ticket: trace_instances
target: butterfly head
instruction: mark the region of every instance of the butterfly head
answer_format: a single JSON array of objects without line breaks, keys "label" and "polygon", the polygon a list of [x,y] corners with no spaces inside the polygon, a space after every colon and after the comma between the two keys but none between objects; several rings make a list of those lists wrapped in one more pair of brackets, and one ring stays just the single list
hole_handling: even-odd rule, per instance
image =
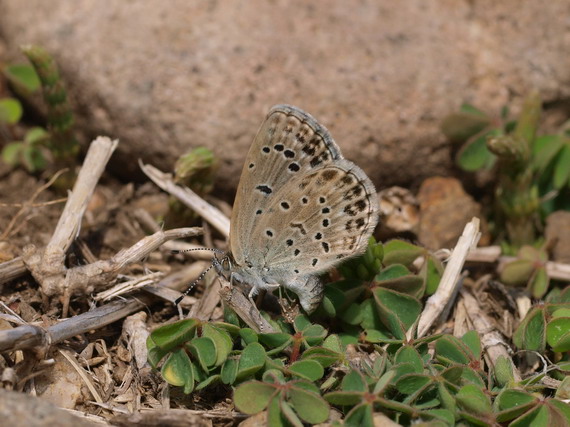
[{"label": "butterfly head", "polygon": [[219,275],[223,277],[228,281],[230,281],[232,273],[234,269],[235,261],[231,253],[228,252],[223,255],[221,259],[214,257],[213,262],[214,267]]}]

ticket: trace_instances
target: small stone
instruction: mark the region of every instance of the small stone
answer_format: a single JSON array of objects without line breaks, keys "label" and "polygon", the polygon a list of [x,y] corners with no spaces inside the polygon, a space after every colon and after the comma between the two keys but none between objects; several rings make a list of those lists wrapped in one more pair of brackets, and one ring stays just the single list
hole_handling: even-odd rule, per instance
[{"label": "small stone", "polygon": [[[465,226],[473,217],[481,218],[481,228],[484,234],[487,227],[481,212],[481,206],[469,195],[465,192],[459,180],[447,177],[433,177],[427,179],[422,183],[418,195],[418,199],[420,206],[420,217],[418,239],[426,247],[433,250],[444,248],[453,248],[461,235]],[[484,241],[479,243],[485,245]]]},{"label": "small stone", "polygon": [[415,233],[417,232],[419,221],[419,204],[415,196],[407,189],[398,186],[394,186],[378,192],[380,216],[379,226],[380,225],[379,233],[383,236],[392,236],[396,234],[408,232]]},{"label": "small stone", "polygon": [[551,252],[553,261],[564,263],[570,263],[570,212],[566,211],[557,211],[552,213],[547,217],[546,224],[545,236],[548,242],[552,242],[552,248]]}]

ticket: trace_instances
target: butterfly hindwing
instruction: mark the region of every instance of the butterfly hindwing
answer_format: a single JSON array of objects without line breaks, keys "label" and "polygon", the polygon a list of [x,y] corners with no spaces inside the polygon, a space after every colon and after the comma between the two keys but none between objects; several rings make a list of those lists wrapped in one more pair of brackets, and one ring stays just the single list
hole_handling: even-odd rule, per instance
[{"label": "butterfly hindwing", "polygon": [[268,207],[268,213],[257,222],[252,232],[255,236],[263,236],[263,242],[259,245],[265,253],[264,258],[267,266],[272,269],[282,269],[284,274],[317,274],[339,263],[344,258],[362,253],[367,246],[368,240],[377,223],[378,202],[375,190],[371,182],[361,169],[348,160],[340,159],[332,163],[318,168],[292,180],[288,185],[277,192],[272,202]]}]

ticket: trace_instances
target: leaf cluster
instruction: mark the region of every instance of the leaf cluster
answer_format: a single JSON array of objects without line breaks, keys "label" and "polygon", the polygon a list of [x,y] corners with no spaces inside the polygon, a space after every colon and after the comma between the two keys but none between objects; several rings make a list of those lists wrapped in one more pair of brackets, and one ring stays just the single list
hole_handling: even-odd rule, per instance
[{"label": "leaf cluster", "polygon": [[[49,160],[53,159],[58,167],[73,167],[79,150],[79,145],[72,133],[74,120],[72,111],[68,101],[66,92],[53,57],[42,48],[35,46],[21,48],[32,65],[19,64],[6,66],[2,71],[16,94],[23,99],[28,99],[41,89],[47,110],[47,129],[42,127],[33,127],[27,130],[22,140],[9,142],[3,149],[1,154],[3,161],[12,166],[22,165],[30,172],[41,171],[47,167]],[[21,121],[24,111],[23,105],[18,99],[9,97],[0,99],[0,126],[13,126]]]}]

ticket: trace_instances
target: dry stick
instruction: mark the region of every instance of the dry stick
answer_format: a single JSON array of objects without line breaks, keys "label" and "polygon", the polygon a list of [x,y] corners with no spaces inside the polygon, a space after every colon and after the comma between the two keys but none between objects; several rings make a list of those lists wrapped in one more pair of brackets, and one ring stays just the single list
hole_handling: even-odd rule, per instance
[{"label": "dry stick", "polygon": [[243,294],[242,290],[235,286],[231,286],[230,283],[220,276],[219,279],[222,285],[220,292],[219,292],[222,298],[236,313],[247,325],[259,333],[263,333],[276,332],[266,319],[262,317],[259,311],[251,301]]},{"label": "dry stick", "polygon": [[96,294],[93,298],[94,301],[108,301],[127,293],[130,293],[137,289],[142,288],[150,284],[154,284],[164,277],[164,273],[160,272],[154,272],[141,276],[135,277],[134,279],[119,283],[112,287]]},{"label": "dry stick", "polygon": [[72,289],[76,292],[82,294],[89,294],[103,288],[107,288],[128,265],[142,260],[159,247],[165,242],[170,240],[197,236],[202,233],[201,228],[197,227],[160,231],[150,236],[146,236],[129,248],[123,249],[120,251],[109,260],[101,260],[91,264],[75,267],[67,270],[67,273],[62,282],[63,288]]},{"label": "dry stick", "polygon": [[43,251],[32,245],[27,246],[22,257],[28,268],[41,287],[44,296],[49,297],[66,293],[66,286],[70,283],[65,281],[66,269],[64,262],[67,251],[79,232],[82,217],[89,201],[111,155],[119,142],[106,137],[98,137],[91,144],[80,172],[50,241]]},{"label": "dry stick", "polygon": [[6,283],[19,277],[23,275],[27,272],[26,265],[21,257],[17,257],[11,260],[0,264],[0,285]]},{"label": "dry stick", "polygon": [[[459,284],[459,279],[467,254],[477,243],[480,237],[479,228],[480,223],[479,219],[474,217],[465,227],[463,232],[459,239],[447,264],[436,293],[428,299],[418,322],[417,333],[418,338],[424,336],[435,322],[456,296]],[[410,339],[412,331],[410,330],[408,333]]]},{"label": "dry stick", "polygon": [[112,302],[106,305],[70,318],[47,328],[32,325],[20,326],[13,329],[0,331],[0,352],[34,348],[40,346],[44,346],[53,345],[77,335],[85,333],[89,331],[98,329],[123,318],[141,309],[150,301],[151,297],[147,296],[142,296],[137,299],[120,300]]},{"label": "dry stick", "polygon": [[172,180],[171,176],[162,172],[156,168],[150,165],[145,165],[139,162],[141,168],[146,175],[157,185],[164,190],[177,198],[186,205],[192,209],[207,221],[223,235],[228,238],[230,229],[230,221],[220,210],[208,203],[190,189],[176,185]]},{"label": "dry stick", "polygon": [[471,293],[463,289],[460,292],[463,299],[465,309],[470,320],[481,338],[481,342],[485,350],[485,358],[489,367],[493,370],[499,357],[504,356],[510,361],[514,376],[514,378],[517,383],[521,381],[520,374],[511,360],[509,353],[509,348],[505,341],[499,332],[495,330],[491,321],[489,321],[487,315],[481,311],[479,303]]},{"label": "dry stick", "polygon": [[[204,248],[202,246],[181,241],[168,241],[160,248],[166,251],[176,251],[181,253],[179,255],[193,259],[203,260],[207,260],[211,261],[212,257],[212,253],[209,251],[187,251],[190,249],[195,249]],[[159,231],[161,228],[147,210],[139,208],[134,210],[133,214],[134,218],[138,221],[142,228],[148,233],[153,233]]]},{"label": "dry stick", "polygon": [[[467,261],[476,262],[492,263],[499,262],[498,271],[501,271],[506,263],[516,260],[516,257],[506,256],[501,256],[502,252],[500,246],[491,246],[487,247],[477,248],[468,253]],[[545,265],[547,275],[552,279],[567,281],[570,281],[570,264],[548,261]]]},{"label": "dry stick", "polygon": [[[136,295],[127,299],[118,300],[65,320],[46,328],[33,325],[26,325],[7,330],[0,330],[0,352],[35,348],[39,346],[55,345],[74,336],[89,332],[103,327],[141,310],[155,300],[154,296],[139,291]],[[190,279],[183,270],[166,277],[157,286],[149,286],[151,294],[156,294],[156,289],[161,287],[178,288],[187,284]],[[193,277],[196,277],[197,273],[192,271]],[[174,299],[179,295],[178,291],[173,297]]]}]

